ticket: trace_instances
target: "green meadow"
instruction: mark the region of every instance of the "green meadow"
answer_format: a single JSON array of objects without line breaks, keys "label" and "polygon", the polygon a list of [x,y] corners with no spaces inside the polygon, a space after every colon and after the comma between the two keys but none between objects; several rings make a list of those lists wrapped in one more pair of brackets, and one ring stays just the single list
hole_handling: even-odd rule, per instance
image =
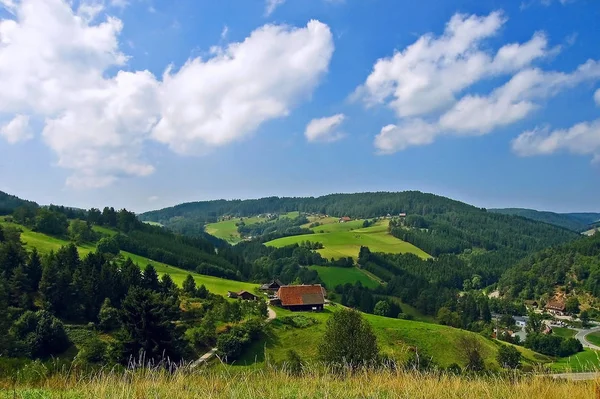
[{"label": "green meadow", "polygon": [[570,338],[575,336],[577,332],[576,331],[569,328],[553,327],[552,330],[552,334],[555,335],[565,338]]},{"label": "green meadow", "polygon": [[375,288],[380,285],[379,282],[374,279],[361,270],[355,267],[347,268],[341,267],[319,266],[310,266],[309,268],[317,271],[321,280],[325,283],[329,290],[333,289],[338,285],[343,285],[347,283],[355,284],[357,282],[361,282],[364,287]]},{"label": "green meadow", "polygon": [[362,228],[363,221],[359,220],[345,223],[332,223],[314,227],[315,234],[308,234],[281,238],[265,243],[275,247],[281,247],[294,244],[298,244],[303,241],[320,242],[324,245],[324,248],[317,251],[323,256],[328,259],[333,258],[350,257],[357,258],[361,246],[367,246],[373,252],[398,253],[412,253],[424,259],[430,257],[426,252],[411,244],[394,237],[387,232],[387,221],[380,221],[376,225],[366,228]]},{"label": "green meadow", "polygon": [[595,351],[585,347],[584,352],[580,352],[572,356],[558,359],[553,363],[550,366],[553,371],[562,372],[575,372],[596,371],[600,370],[600,351]]},{"label": "green meadow", "polygon": [[[160,276],[167,273],[171,276],[175,283],[181,286],[188,273],[193,276],[198,286],[203,284],[211,292],[222,295],[226,295],[228,291],[236,291],[245,290],[252,291],[258,286],[256,284],[224,279],[211,276],[202,275],[178,268],[137,255],[122,250],[120,253],[123,259],[130,258],[143,269],[146,265],[151,264],[155,267]],[[9,223],[4,219],[0,219],[0,225],[4,226],[15,227],[21,230],[21,239],[25,244],[28,249],[36,248],[40,254],[45,254],[59,249],[63,246],[69,245],[70,241],[50,236],[40,233],[34,232],[24,226],[13,223]],[[81,257],[90,252],[95,250],[95,245],[87,243],[77,247]],[[117,232],[106,227],[94,226],[94,230],[105,235],[113,235]]]},{"label": "green meadow", "polygon": [[[236,224],[242,221],[247,225],[259,223],[268,221],[266,220],[268,219],[255,216],[253,217],[233,218],[230,220],[221,221],[216,223],[212,223],[205,225],[205,232],[228,242],[231,244],[236,244],[242,240],[239,233],[238,233]],[[293,218],[299,216],[299,212],[295,211],[279,215],[283,218]]]},{"label": "green meadow", "polygon": [[[407,359],[411,352],[417,352],[422,356],[432,358],[434,362],[445,368],[453,363],[464,365],[465,361],[460,354],[461,338],[468,337],[476,340],[480,343],[486,367],[497,369],[498,365],[495,359],[500,342],[487,339],[478,334],[455,328],[434,324],[396,319],[364,314],[364,316],[372,326],[382,353],[399,360]],[[318,346],[325,330],[327,319],[341,306],[337,305],[328,307],[322,312],[292,312],[277,308],[277,319],[272,321],[268,332],[262,340],[254,344],[237,363],[239,366],[263,363],[266,355],[270,361],[279,362],[286,360],[288,350],[292,349],[307,361],[318,360]],[[524,361],[528,363],[538,363],[542,361],[534,356],[540,356],[533,352],[523,348]]]}]

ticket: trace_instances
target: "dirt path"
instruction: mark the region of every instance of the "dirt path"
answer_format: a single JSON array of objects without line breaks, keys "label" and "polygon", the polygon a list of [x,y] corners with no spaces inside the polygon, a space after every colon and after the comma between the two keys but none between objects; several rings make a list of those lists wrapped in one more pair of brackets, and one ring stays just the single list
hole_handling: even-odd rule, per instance
[{"label": "dirt path", "polygon": [[[191,368],[195,368],[201,364],[205,363],[212,359],[212,358],[216,356],[217,348],[212,348],[211,350],[207,352],[203,355],[197,360],[193,362],[190,366]],[[268,323],[275,319],[277,316],[275,311],[270,307],[268,307],[268,311],[267,322]]]}]

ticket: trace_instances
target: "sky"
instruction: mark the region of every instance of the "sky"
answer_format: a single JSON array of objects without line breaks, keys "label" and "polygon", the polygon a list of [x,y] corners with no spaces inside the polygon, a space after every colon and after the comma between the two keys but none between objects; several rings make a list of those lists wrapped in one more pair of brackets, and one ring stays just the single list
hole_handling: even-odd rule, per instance
[{"label": "sky", "polygon": [[419,0],[17,0],[0,0],[0,190],[43,204],[51,203],[85,208],[111,206],[142,212],[190,201],[276,196],[313,196],[342,192],[418,190],[443,195],[483,207],[524,207],[562,212],[600,210],[600,0]]}]

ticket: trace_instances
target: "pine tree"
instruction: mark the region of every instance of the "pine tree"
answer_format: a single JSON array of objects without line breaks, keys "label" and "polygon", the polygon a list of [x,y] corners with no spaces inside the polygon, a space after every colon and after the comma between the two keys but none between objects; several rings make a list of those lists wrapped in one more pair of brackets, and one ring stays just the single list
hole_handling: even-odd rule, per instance
[{"label": "pine tree", "polygon": [[143,287],[150,290],[158,292],[161,288],[160,284],[156,270],[152,264],[148,264],[144,270],[142,277]]},{"label": "pine tree", "polygon": [[189,273],[183,283],[183,291],[187,294],[191,296],[195,296],[196,292],[196,284],[194,279]]},{"label": "pine tree", "polygon": [[31,284],[22,264],[13,270],[12,276],[9,282],[10,304],[13,306],[27,310],[31,309],[33,305],[32,296]]},{"label": "pine tree", "polygon": [[37,291],[39,288],[39,284],[41,279],[42,273],[42,268],[41,261],[40,257],[36,248],[34,248],[31,253],[28,261],[26,265],[26,272],[30,280],[31,286],[32,291]]}]

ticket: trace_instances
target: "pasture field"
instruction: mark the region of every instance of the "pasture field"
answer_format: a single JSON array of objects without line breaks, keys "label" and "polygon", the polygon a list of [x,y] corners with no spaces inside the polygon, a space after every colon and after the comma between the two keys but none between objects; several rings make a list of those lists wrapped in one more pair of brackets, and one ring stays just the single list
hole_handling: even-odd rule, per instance
[{"label": "pasture field", "polygon": [[549,366],[553,371],[560,372],[575,372],[596,371],[600,370],[600,351],[596,351],[585,347],[584,352],[580,352],[572,356],[558,359]]},{"label": "pasture field", "polygon": [[[430,357],[440,366],[446,367],[454,363],[464,366],[465,362],[459,351],[461,337],[470,337],[477,340],[481,345],[483,358],[487,367],[494,369],[499,367],[495,359],[499,347],[502,343],[487,339],[478,334],[441,325],[382,317],[368,314],[362,314],[372,326],[382,353],[399,360],[407,359],[411,352],[417,350],[420,355]],[[292,349],[308,362],[318,360],[318,346],[325,331],[327,319],[341,306],[327,306],[323,312],[293,312],[276,307],[277,318],[271,322],[270,330],[264,338],[251,346],[237,364],[241,366],[263,363],[266,354],[270,361],[281,362],[286,360],[288,350]],[[528,363],[540,363],[541,359],[534,358],[534,352],[523,349],[524,361]],[[300,328],[285,322],[286,318],[296,320]]]},{"label": "pasture field", "polygon": [[301,235],[281,238],[266,243],[266,245],[277,247],[281,247],[294,244],[298,244],[303,241],[320,242],[324,245],[324,248],[317,251],[323,256],[328,259],[333,258],[350,257],[357,258],[361,246],[367,246],[373,252],[398,253],[412,253],[424,259],[429,258],[428,254],[419,248],[409,243],[396,238],[389,234],[388,235],[386,223],[382,222],[370,227],[364,228],[360,227],[353,230],[349,230],[354,224],[362,226],[362,221],[355,221],[351,222],[334,224],[315,227],[313,230],[320,231],[328,228],[330,232]]},{"label": "pasture field", "polygon": [[[237,230],[236,224],[243,220],[246,225],[259,223],[268,221],[266,218],[260,218],[257,216],[252,217],[234,218],[233,219],[205,225],[205,232],[230,243],[231,244],[236,244],[242,240]],[[281,218],[293,218],[299,216],[299,212],[295,211],[280,215]]]},{"label": "pasture field", "polygon": [[595,332],[587,335],[585,336],[586,340],[593,344],[597,346],[600,346],[600,332]]},{"label": "pasture field", "polygon": [[316,270],[320,277],[326,285],[329,290],[333,289],[338,285],[343,285],[347,283],[355,284],[355,283],[360,281],[364,287],[375,288],[380,285],[378,281],[375,280],[361,270],[355,267],[348,268],[342,267],[318,266],[310,266],[309,269]]},{"label": "pasture field", "polygon": [[578,331],[573,330],[569,328],[556,327],[552,327],[552,334],[565,338],[571,338],[575,336],[577,332]]},{"label": "pasture field", "polygon": [[[130,258],[143,269],[146,265],[151,264],[155,267],[160,277],[166,273],[170,274],[172,278],[177,285],[181,286],[188,273],[193,276],[198,286],[204,284],[210,292],[221,295],[226,295],[228,291],[236,291],[245,290],[252,291],[259,285],[203,275],[181,269],[137,255],[122,250],[120,253],[123,259]],[[51,251],[56,251],[62,247],[70,244],[70,241],[53,237],[40,233],[34,232],[24,226],[18,224],[5,222],[5,219],[0,219],[0,225],[16,227],[22,231],[21,235],[21,239],[25,244],[28,249],[36,248],[40,254],[45,254]],[[95,250],[95,245],[87,243],[77,247],[80,256],[84,256],[88,253]],[[106,227],[94,226],[95,231],[109,235],[113,235],[117,232]]]}]

